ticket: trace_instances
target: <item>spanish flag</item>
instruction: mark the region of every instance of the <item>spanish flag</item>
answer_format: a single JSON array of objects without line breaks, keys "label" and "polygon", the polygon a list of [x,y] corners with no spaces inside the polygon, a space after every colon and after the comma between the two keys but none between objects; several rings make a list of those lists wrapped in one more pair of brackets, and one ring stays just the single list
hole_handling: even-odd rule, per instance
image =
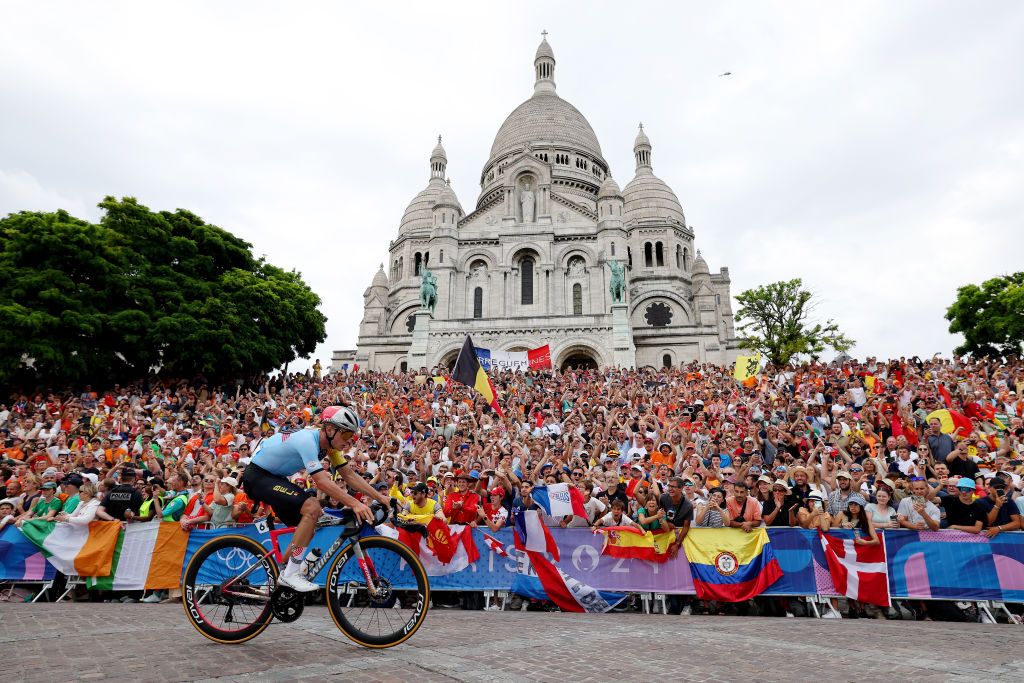
[{"label": "spanish flag", "polygon": [[668,559],[667,550],[674,537],[673,533],[662,533],[656,536],[650,531],[642,531],[633,527],[623,526],[614,526],[596,529],[605,536],[602,554],[614,558],[637,559],[659,563],[663,563]]},{"label": "spanish flag", "polygon": [[474,389],[485,398],[490,406],[498,415],[503,416],[497,401],[497,394],[492,383],[480,364],[471,338],[467,335],[466,339],[454,366],[451,377],[455,380]]},{"label": "spanish flag", "polygon": [[750,532],[732,528],[712,529],[691,529],[684,538],[684,550],[690,566],[698,599],[728,602],[742,602],[760,594],[782,577],[782,570],[773,553],[766,529],[762,527]]}]

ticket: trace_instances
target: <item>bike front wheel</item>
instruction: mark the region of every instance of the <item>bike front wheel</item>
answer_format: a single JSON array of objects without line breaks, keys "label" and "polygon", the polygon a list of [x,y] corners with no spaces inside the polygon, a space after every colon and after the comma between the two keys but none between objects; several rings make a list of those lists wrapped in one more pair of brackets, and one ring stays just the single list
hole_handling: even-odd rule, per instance
[{"label": "bike front wheel", "polygon": [[182,583],[183,605],[190,622],[203,635],[216,642],[235,644],[246,642],[267,628],[273,617],[271,601],[278,574],[278,565],[259,542],[246,536],[228,535],[215,538],[201,546],[189,561]]},{"label": "bike front wheel", "polygon": [[[425,618],[429,604],[429,583],[425,571],[416,554],[399,541],[384,537],[370,537],[355,541],[338,553],[327,574],[327,603],[329,612],[337,627],[353,642],[369,648],[388,648],[402,643],[414,634]],[[367,573],[377,590],[373,592],[368,588]]]}]

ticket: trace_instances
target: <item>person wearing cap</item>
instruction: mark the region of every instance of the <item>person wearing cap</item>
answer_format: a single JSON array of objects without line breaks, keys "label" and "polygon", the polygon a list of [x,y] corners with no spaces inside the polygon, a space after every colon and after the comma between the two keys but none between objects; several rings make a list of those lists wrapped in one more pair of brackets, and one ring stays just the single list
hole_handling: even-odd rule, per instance
[{"label": "person wearing cap", "polygon": [[474,491],[476,483],[470,472],[460,472],[457,477],[457,488],[446,497],[444,504],[444,513],[450,524],[464,524],[475,526],[479,517],[478,509],[481,503],[480,498]]},{"label": "person wearing cap", "polygon": [[84,482],[83,478],[75,474],[71,474],[64,477],[61,481],[61,487],[64,497],[61,512],[68,514],[72,514],[80,503],[80,488]]},{"label": "person wearing cap", "polygon": [[488,494],[488,501],[484,502],[479,511],[480,515],[489,528],[493,532],[497,532],[507,524],[508,518],[508,509],[503,505],[506,494],[505,490],[501,485],[490,490]]},{"label": "person wearing cap", "polygon": [[849,498],[853,493],[852,478],[848,471],[840,470],[835,475],[836,489],[831,492],[828,497],[828,511],[833,517],[846,510],[846,504]]},{"label": "person wearing cap", "polygon": [[806,529],[820,529],[827,532],[831,526],[832,517],[828,511],[826,498],[820,491],[812,490],[803,501],[796,514],[796,520],[800,526]]},{"label": "person wearing cap", "polygon": [[210,505],[210,523],[212,528],[220,528],[233,523],[232,512],[237,490],[239,483],[235,478],[228,476],[220,478],[213,492],[213,499]]},{"label": "person wearing cap", "polygon": [[[1011,496],[1007,492],[1009,476],[1000,473],[990,478],[986,485],[987,497],[977,499],[977,503],[986,514],[986,537],[992,538],[1004,531],[1013,531],[1021,529],[1021,517],[1018,509]],[[1008,487],[1012,490],[1012,484]]]},{"label": "person wearing cap", "polygon": [[429,524],[432,519],[444,520],[445,516],[442,508],[437,502],[429,497],[429,487],[424,482],[418,482],[411,487],[411,496],[404,500],[402,518],[425,525]]},{"label": "person wearing cap", "polygon": [[62,505],[61,501],[55,495],[58,487],[56,483],[51,481],[41,485],[41,494],[27,513],[17,520],[16,525],[20,528],[26,524],[30,524],[34,520],[38,520],[47,522],[52,521],[57,514],[61,511]]},{"label": "person wearing cap", "polygon": [[944,528],[977,534],[981,532],[987,520],[987,514],[973,497],[976,491],[976,484],[971,478],[963,477],[956,482],[957,493],[956,497],[951,496],[940,499],[940,503],[946,514]]},{"label": "person wearing cap", "polygon": [[120,472],[120,482],[108,491],[96,513],[97,519],[107,521],[133,521],[137,516],[143,502],[143,496],[135,486],[136,473],[134,468],[125,466],[122,462],[113,469]]},{"label": "person wearing cap", "polygon": [[784,478],[772,482],[769,497],[764,503],[762,509],[762,518],[766,526],[774,527],[796,526],[796,512],[800,506],[799,500],[791,494],[790,487]]}]

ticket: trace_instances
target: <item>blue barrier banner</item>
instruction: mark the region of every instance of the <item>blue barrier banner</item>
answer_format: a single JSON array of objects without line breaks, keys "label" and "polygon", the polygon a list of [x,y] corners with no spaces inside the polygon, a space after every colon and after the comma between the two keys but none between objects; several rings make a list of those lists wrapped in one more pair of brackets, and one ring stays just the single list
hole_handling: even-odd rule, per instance
[{"label": "blue barrier banner", "polygon": [[13,526],[9,526],[0,531],[0,581],[22,582],[37,581],[50,581],[56,576],[56,570],[47,560],[38,547],[28,541],[19,529]]},{"label": "blue barrier banner", "polygon": [[[993,538],[953,531],[925,532],[898,530],[884,532],[890,593],[895,598],[1024,602],[1024,532],[1004,532]],[[555,529],[550,530],[560,549],[561,561],[556,565],[569,576],[601,591],[694,594],[689,565],[682,554],[663,563],[614,558],[601,554],[603,539],[587,529]],[[836,595],[816,531],[776,526],[768,530],[769,539],[784,574],[764,595]],[[472,535],[481,559],[456,572],[435,561],[431,563],[431,589],[461,591],[510,590],[517,570],[511,528],[492,534],[510,552],[508,558],[491,551],[483,539],[484,530],[475,529]],[[53,579],[56,572],[37,547],[27,540],[18,528],[9,527],[0,532],[0,581],[44,581]],[[195,551],[210,539],[229,534],[243,535],[271,548],[269,535],[252,525],[216,530],[194,530],[190,533],[183,566],[187,567]],[[311,546],[326,551],[342,532],[338,526],[319,529]],[[221,580],[242,558],[223,550],[218,557],[224,567],[199,580]],[[313,580],[324,586],[330,563]],[[343,579],[358,580],[354,566],[343,574]],[[397,568],[409,582],[400,588],[412,588],[411,575]],[[278,537],[282,549],[288,545],[290,534]],[[841,536],[852,532],[838,530],[831,533]]]},{"label": "blue barrier banner", "polygon": [[890,592],[893,597],[971,601],[976,600],[992,600],[1014,602],[1024,602],[1024,532],[1004,532],[989,540],[984,535],[944,530],[939,532],[902,530],[885,533]]}]

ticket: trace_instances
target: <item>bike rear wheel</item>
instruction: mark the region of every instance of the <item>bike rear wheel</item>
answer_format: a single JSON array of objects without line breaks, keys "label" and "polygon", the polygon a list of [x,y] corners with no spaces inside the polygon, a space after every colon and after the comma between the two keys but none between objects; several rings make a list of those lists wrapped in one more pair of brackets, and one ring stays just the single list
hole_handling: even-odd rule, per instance
[{"label": "bike rear wheel", "polygon": [[[398,541],[384,537],[370,537],[355,541],[340,551],[330,567],[327,577],[327,601],[329,612],[337,627],[353,642],[369,648],[386,648],[400,644],[412,636],[423,622],[429,607],[429,583],[424,569],[415,553]],[[375,596],[368,591],[366,577],[359,561],[357,548],[361,549],[367,561],[367,569],[380,589]]]},{"label": "bike rear wheel", "polygon": [[[266,629],[272,621],[271,592],[277,581],[278,566],[272,557],[265,557],[267,551],[259,542],[246,536],[229,535],[215,538],[201,546],[191,558],[184,574],[182,587],[184,608],[191,624],[206,637],[216,642],[236,644],[246,642]],[[235,579],[254,566],[255,570],[242,580]]]}]

